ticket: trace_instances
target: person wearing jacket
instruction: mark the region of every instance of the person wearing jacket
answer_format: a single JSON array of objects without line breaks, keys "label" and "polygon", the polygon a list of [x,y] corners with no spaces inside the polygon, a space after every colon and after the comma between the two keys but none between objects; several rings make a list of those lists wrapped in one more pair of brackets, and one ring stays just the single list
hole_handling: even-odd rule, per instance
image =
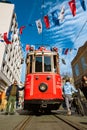
[{"label": "person wearing jacket", "polygon": [[78,89],[77,91],[71,83],[70,84],[70,79],[68,79],[70,78],[66,79],[65,84],[63,86],[63,91],[65,99],[65,101],[67,109],[67,114],[70,115],[71,115],[71,106],[72,94],[73,90],[74,92],[78,92]]},{"label": "person wearing jacket", "polygon": [[82,76],[81,84],[80,88],[84,95],[84,96],[86,99],[87,101],[87,76],[85,75]]},{"label": "person wearing jacket", "polygon": [[19,88],[18,84],[17,86],[17,82],[15,79],[14,82],[11,86],[9,86],[6,92],[7,100],[6,113],[5,112],[6,115],[10,113],[10,114],[14,114],[15,110],[15,102],[18,100],[19,96],[19,91],[23,90],[24,88],[25,87]]}]

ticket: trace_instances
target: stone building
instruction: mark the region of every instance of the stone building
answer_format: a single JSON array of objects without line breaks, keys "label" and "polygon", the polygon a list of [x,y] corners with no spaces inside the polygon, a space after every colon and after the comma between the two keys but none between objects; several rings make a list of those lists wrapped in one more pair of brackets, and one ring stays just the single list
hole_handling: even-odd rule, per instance
[{"label": "stone building", "polygon": [[79,48],[79,49],[76,56],[75,57],[71,63],[72,69],[74,80],[75,86],[78,87],[80,86],[81,79],[83,75],[87,75],[87,42],[85,42],[85,44]]},{"label": "stone building", "polygon": [[[10,85],[14,80],[15,78],[20,84],[21,75],[22,61],[23,57],[21,43],[20,44],[20,39],[19,35],[18,26],[16,14],[14,10],[14,4],[12,4],[8,2],[0,2],[0,36],[1,34],[0,41],[0,88],[4,90],[6,86]],[[11,32],[10,42],[11,40],[12,44],[6,44],[4,40],[3,39],[3,35],[6,31],[9,35]]]}]

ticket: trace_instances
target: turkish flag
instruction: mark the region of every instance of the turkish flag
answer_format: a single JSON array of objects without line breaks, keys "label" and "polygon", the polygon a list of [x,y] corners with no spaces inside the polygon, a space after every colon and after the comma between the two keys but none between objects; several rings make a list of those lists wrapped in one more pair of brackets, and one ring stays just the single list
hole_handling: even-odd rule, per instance
[{"label": "turkish flag", "polygon": [[68,2],[69,5],[72,13],[74,17],[76,14],[76,7],[75,0],[70,0],[72,1]]},{"label": "turkish flag", "polygon": [[45,17],[44,15],[44,22],[46,26],[47,29],[50,28],[50,24],[49,19],[47,14]]},{"label": "turkish flag", "polygon": [[7,31],[5,34],[4,32],[3,38],[7,45],[8,44],[12,44],[12,42],[8,40],[7,35]]},{"label": "turkish flag", "polygon": [[26,26],[21,26],[19,30],[19,33],[22,34],[23,30],[25,27]]},{"label": "turkish flag", "polygon": [[29,51],[30,49],[30,45],[27,44],[26,47],[26,51]]}]

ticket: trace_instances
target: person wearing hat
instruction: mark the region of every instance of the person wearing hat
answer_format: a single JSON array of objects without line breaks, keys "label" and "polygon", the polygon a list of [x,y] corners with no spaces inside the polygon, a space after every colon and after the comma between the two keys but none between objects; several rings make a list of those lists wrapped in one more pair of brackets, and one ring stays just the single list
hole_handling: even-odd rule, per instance
[{"label": "person wearing hat", "polygon": [[19,88],[18,84],[17,86],[17,82],[15,79],[14,82],[11,86],[9,86],[6,92],[7,100],[6,113],[5,112],[6,116],[8,114],[14,114],[15,110],[15,102],[18,100],[19,96],[19,91],[23,90],[24,88],[25,87]]}]

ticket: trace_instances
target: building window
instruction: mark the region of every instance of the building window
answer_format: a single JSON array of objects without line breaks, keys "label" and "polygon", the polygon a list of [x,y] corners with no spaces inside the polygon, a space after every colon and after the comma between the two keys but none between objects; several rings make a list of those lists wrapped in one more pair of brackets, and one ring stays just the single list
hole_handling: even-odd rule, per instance
[{"label": "building window", "polygon": [[80,73],[78,64],[76,64],[74,68],[75,74],[77,76],[79,76]]},{"label": "building window", "polygon": [[80,61],[81,61],[81,64],[83,71],[87,69],[87,65],[84,57],[82,57]]}]

